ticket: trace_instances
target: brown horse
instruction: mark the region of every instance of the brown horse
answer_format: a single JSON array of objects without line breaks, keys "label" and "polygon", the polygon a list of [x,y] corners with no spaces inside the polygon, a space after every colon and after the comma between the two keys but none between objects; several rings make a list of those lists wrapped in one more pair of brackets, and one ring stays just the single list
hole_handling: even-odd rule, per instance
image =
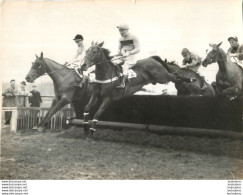
[{"label": "brown horse", "polygon": [[[77,73],[75,71],[68,68],[67,67],[47,58],[43,58],[43,54],[42,52],[40,57],[36,56],[36,60],[32,63],[32,67],[26,77],[26,81],[32,83],[39,77],[47,73],[51,78],[53,80],[55,97],[52,102],[51,108],[50,109],[45,116],[43,120],[39,122],[39,124],[33,129],[44,132],[46,126],[48,122],[55,113],[62,108],[67,104],[73,102],[77,118],[81,118],[82,114],[77,109],[80,105],[80,101],[88,101],[91,95],[91,90],[92,92],[93,85],[91,85],[86,82],[82,88],[75,86],[76,82]],[[77,102],[77,96],[80,99]]]},{"label": "brown horse", "polygon": [[206,67],[208,65],[217,62],[219,69],[216,76],[216,86],[215,88],[217,95],[224,96],[229,97],[227,98],[233,99],[236,97],[242,96],[243,72],[242,68],[238,65],[230,60],[230,58],[220,47],[222,43],[216,44],[211,44],[209,45],[213,48],[212,49],[207,55],[202,64]]},{"label": "brown horse", "polygon": [[[84,128],[85,132],[88,132],[88,118],[90,110],[96,103],[99,98],[103,98],[103,101],[97,112],[94,115],[92,124],[90,130],[91,130],[89,135],[92,136],[96,128],[96,123],[99,118],[103,112],[113,100],[116,100],[126,96],[129,96],[140,90],[144,85],[151,83],[157,83],[164,84],[171,81],[175,83],[180,82],[182,78],[178,79],[175,75],[172,74],[167,71],[167,67],[163,65],[157,61],[151,58],[147,58],[142,60],[137,61],[136,65],[131,69],[138,75],[134,78],[131,78],[129,82],[126,83],[126,89],[117,89],[116,87],[119,83],[119,74],[116,69],[114,64],[111,62],[112,60],[107,49],[103,48],[103,41],[102,43],[93,45],[87,50],[84,63],[82,66],[85,69],[95,64],[96,68],[95,73],[96,77],[96,81],[92,95],[90,100],[88,104],[85,108],[84,117]],[[182,79],[191,83],[191,79],[187,78]]]},{"label": "brown horse", "polygon": [[158,61],[162,64],[167,66],[169,70],[169,72],[173,74],[177,74],[179,76],[177,77],[182,76],[190,78],[194,78],[196,79],[195,82],[189,82],[191,83],[185,82],[179,82],[175,83],[175,86],[177,90],[177,95],[182,96],[182,95],[195,96],[199,95],[204,96],[215,96],[215,92],[213,88],[210,84],[206,83],[207,87],[205,90],[201,90],[202,80],[200,76],[195,72],[191,70],[186,68],[182,68],[173,62],[169,62],[166,60],[163,61],[159,56],[152,56],[152,58]]}]

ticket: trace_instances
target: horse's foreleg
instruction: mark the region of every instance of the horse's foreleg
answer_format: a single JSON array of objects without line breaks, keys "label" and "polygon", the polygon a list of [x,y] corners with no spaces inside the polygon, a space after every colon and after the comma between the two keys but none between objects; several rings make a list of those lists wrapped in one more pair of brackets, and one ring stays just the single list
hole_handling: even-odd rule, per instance
[{"label": "horse's foreleg", "polygon": [[97,102],[98,98],[96,93],[93,93],[88,104],[85,107],[83,115],[84,119],[84,134],[87,135],[88,135],[89,131],[88,121],[89,119],[89,114],[90,110]]},{"label": "horse's foreleg", "polygon": [[92,136],[96,129],[96,126],[99,119],[102,114],[112,101],[111,100],[110,96],[108,96],[104,98],[102,103],[98,110],[95,114],[93,118],[92,124],[90,130],[91,136]]},{"label": "horse's foreleg", "polygon": [[228,96],[226,97],[232,98],[236,97],[239,93],[239,90],[237,86],[232,86],[227,88],[223,90],[222,89],[222,94]]},{"label": "horse's foreleg", "polygon": [[62,108],[67,104],[70,102],[67,98],[61,98],[58,102],[57,101],[53,107],[51,107],[51,108],[47,114],[46,114],[45,118],[42,122],[42,126],[38,127],[39,132],[40,131],[44,131],[45,130],[45,126],[46,126],[48,122],[55,113]]},{"label": "horse's foreleg", "polygon": [[55,97],[52,101],[51,107],[50,108],[46,114],[44,118],[45,119],[43,119],[39,122],[37,126],[33,127],[33,129],[37,130],[39,128],[45,128],[44,125],[44,124],[46,121],[47,116],[49,115],[50,111],[56,104],[59,100],[56,98]]}]

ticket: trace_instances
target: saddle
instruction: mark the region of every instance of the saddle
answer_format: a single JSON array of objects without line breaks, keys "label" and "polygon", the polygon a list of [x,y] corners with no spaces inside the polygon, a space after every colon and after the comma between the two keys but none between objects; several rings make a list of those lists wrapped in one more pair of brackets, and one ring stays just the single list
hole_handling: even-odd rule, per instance
[{"label": "saddle", "polygon": [[74,86],[79,87],[81,88],[86,81],[88,81],[88,83],[93,83],[95,79],[95,73],[90,73],[89,76],[84,76],[81,69],[79,67],[78,69],[74,69],[75,73],[75,79]]},{"label": "saddle", "polygon": [[[120,63],[122,64],[113,64],[115,65],[115,69],[116,75],[120,76],[119,77],[123,76],[122,65],[125,63]],[[137,73],[131,68],[132,69],[129,69],[127,73],[128,73],[128,79],[134,78],[137,77]]]}]

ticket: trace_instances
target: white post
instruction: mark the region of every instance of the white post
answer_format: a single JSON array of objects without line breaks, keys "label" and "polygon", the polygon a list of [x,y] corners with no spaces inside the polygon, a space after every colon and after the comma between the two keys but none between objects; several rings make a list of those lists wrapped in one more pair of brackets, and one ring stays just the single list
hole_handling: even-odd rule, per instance
[{"label": "white post", "polygon": [[17,107],[15,107],[12,111],[12,115],[10,123],[10,131],[16,133],[17,131],[17,125],[18,111]]}]

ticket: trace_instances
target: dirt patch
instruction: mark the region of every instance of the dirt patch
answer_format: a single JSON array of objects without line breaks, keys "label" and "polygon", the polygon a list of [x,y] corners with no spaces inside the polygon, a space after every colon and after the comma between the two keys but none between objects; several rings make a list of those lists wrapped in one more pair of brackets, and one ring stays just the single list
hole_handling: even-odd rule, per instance
[{"label": "dirt patch", "polygon": [[107,130],[99,130],[95,133],[94,140],[90,142],[83,139],[83,130],[80,128],[72,128],[66,131],[53,133],[49,132],[43,134],[26,131],[21,133],[14,134],[10,134],[5,131],[1,131],[1,179],[243,179],[243,144],[241,140],[202,138],[183,136],[176,136],[160,135],[143,132],[125,130],[121,131]]}]

